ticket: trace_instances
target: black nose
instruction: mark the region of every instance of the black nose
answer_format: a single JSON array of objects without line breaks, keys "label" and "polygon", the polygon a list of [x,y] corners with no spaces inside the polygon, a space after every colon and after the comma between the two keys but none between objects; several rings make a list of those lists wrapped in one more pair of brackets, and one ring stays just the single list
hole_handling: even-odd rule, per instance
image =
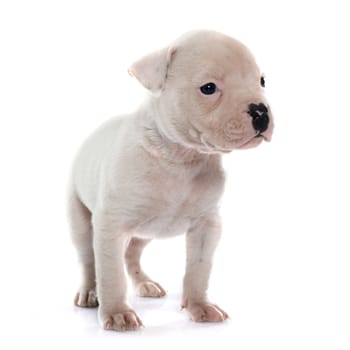
[{"label": "black nose", "polygon": [[262,103],[258,104],[249,104],[249,109],[248,114],[253,118],[252,123],[254,128],[257,132],[262,133],[267,130],[269,123],[268,108]]}]

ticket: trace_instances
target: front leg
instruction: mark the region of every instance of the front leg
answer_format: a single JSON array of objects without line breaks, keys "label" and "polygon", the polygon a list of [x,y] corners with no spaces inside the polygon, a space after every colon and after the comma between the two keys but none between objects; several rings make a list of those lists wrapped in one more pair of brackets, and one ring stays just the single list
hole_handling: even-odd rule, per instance
[{"label": "front leg", "polygon": [[127,282],[125,274],[124,261],[125,252],[129,239],[128,235],[120,230],[115,230],[106,217],[96,217],[93,222],[94,234],[94,246],[97,286],[97,294],[99,302],[99,310],[98,314],[100,322],[105,330],[111,330],[121,331],[130,330],[134,330],[142,326],[142,322],[134,311],[129,306],[126,299],[127,293]]},{"label": "front leg", "polygon": [[182,307],[187,309],[191,315],[192,319],[196,322],[221,322],[228,318],[228,314],[216,305],[209,302],[207,296],[208,283],[212,265],[213,256],[221,235],[221,224],[219,215],[216,213],[209,216],[200,218],[191,229],[187,232],[186,239],[186,271],[184,279]]}]

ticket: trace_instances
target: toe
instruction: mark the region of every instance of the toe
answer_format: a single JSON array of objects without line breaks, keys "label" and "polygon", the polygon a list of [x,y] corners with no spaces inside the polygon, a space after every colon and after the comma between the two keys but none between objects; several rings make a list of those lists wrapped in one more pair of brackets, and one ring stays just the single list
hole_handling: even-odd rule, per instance
[{"label": "toe", "polygon": [[77,293],[74,300],[74,304],[79,307],[86,307],[90,308],[97,307],[98,303],[96,293],[94,289],[90,289],[92,290],[82,290]]},{"label": "toe", "polygon": [[145,297],[161,297],[165,295],[166,293],[164,289],[157,283],[152,281],[145,281],[147,282],[143,282],[138,285],[138,291],[140,296]]},{"label": "toe", "polygon": [[192,304],[188,304],[187,307],[188,310],[191,315],[192,320],[196,322],[221,322],[227,319],[228,317],[227,313],[220,308],[216,305],[208,303],[196,303]]},{"label": "toe", "polygon": [[207,305],[205,309],[205,317],[206,317],[205,321],[214,322],[220,322],[224,321],[227,317],[226,318],[223,312],[222,312],[220,308],[216,307],[216,305]]},{"label": "toe", "polygon": [[113,315],[106,318],[103,324],[103,328],[106,330],[123,331],[137,330],[139,328],[143,326],[143,325],[140,319],[133,310],[129,310],[125,311],[114,314]]}]

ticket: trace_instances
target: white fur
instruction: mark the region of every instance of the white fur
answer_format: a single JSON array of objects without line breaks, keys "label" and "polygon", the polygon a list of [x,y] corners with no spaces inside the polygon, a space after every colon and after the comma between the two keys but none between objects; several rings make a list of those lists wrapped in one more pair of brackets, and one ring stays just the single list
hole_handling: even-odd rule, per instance
[{"label": "white fur", "polygon": [[[215,32],[197,31],[185,35],[168,47],[146,56],[128,69],[152,94],[141,106],[136,113],[114,118],[103,125],[87,139],[78,153],[73,167],[70,187],[69,208],[72,236],[82,265],[83,279],[75,301],[78,306],[99,306],[99,318],[104,329],[124,330],[135,329],[142,325],[141,320],[127,303],[125,266],[140,295],[157,297],[165,295],[164,289],[145,274],[140,265],[140,256],[145,245],[153,238],[163,238],[186,233],[187,261],[182,304],[188,310],[195,321],[222,321],[228,317],[224,311],[207,300],[206,294],[213,255],[221,233],[218,203],[224,189],[224,173],[221,166],[221,154],[239,148],[253,147],[271,138],[273,126],[270,110],[270,126],[263,136],[257,139],[247,108],[249,103],[267,103],[260,85],[260,72],[247,48],[236,40]],[[215,82],[218,87],[217,93],[205,97],[198,88],[208,82]]]}]

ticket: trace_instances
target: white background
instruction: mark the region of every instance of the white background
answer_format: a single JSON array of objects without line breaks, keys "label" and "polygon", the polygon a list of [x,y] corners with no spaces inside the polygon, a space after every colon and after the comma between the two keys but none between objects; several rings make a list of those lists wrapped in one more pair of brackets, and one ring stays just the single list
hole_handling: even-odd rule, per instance
[{"label": "white background", "polygon": [[[1,305],[0,314],[0,348],[19,349],[43,346],[50,349],[67,347],[108,349],[137,348],[171,349],[187,346],[204,349],[216,347],[238,349],[350,349],[350,189],[349,182],[350,136],[350,86],[349,12],[346,1],[179,1],[31,1],[1,0],[0,5],[0,192],[1,217],[0,248]],[[154,243],[145,250],[144,263],[148,272],[168,290],[168,296],[161,300],[147,300],[136,297],[130,289],[130,301],[140,315],[146,327],[141,331],[125,334],[101,331],[97,325],[96,310],[75,309],[72,304],[79,277],[75,253],[70,243],[65,215],[65,188],[71,161],[77,148],[85,137],[104,120],[117,114],[132,111],[143,99],[144,91],[127,73],[128,66],[140,56],[165,45],[187,30],[199,28],[216,29],[238,38],[251,48],[266,76],[266,90],[276,118],[274,141],[251,151],[235,152],[224,158],[228,180],[222,207],[224,233],[215,261],[210,291],[213,300],[230,314],[231,319],[222,325],[194,324],[180,308],[181,283],[184,266],[184,237]]]}]

